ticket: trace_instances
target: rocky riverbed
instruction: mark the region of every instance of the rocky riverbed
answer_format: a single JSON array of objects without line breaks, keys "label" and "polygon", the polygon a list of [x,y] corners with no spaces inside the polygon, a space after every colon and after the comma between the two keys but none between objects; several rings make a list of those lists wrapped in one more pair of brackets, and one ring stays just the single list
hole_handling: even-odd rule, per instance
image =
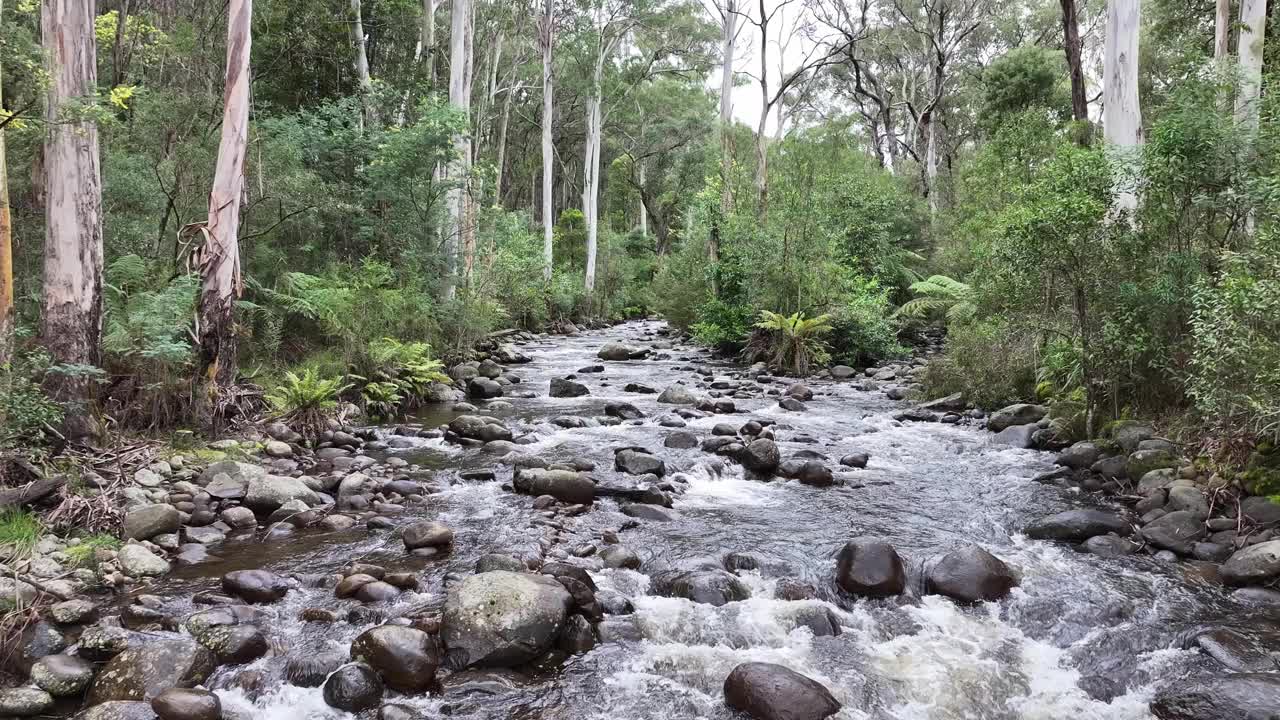
[{"label": "rocky riverbed", "polygon": [[70,569],[67,545],[48,540],[6,580],[3,594],[33,600],[44,589],[66,598],[25,629],[15,665],[29,683],[0,691],[0,715],[74,716],[98,720],[240,718],[677,718],[1016,719],[1261,718],[1280,713],[1278,594],[1264,587],[1280,574],[1280,541],[1270,540],[1280,509],[1257,497],[1233,503],[1148,429],[1124,428],[1112,444],[1063,446],[1039,407],[1017,405],[987,418],[954,399],[914,407],[905,403],[918,362],[857,372],[839,367],[802,383],[723,363],[673,338],[659,323],[635,323],[566,337],[515,336],[488,360],[451,369],[457,387],[439,387],[437,403],[398,426],[336,428],[312,451],[286,426],[226,446],[227,459],[176,456],[138,470],[125,490],[127,546],[98,552],[96,570]]}]

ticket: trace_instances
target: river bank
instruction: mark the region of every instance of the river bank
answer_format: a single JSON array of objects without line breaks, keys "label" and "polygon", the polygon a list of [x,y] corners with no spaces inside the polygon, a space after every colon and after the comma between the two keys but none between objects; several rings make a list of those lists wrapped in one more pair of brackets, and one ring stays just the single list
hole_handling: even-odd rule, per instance
[{"label": "river bank", "polygon": [[[651,322],[565,336],[528,338],[503,359],[454,373],[473,397],[433,406],[397,426],[338,429],[313,453],[280,427],[213,452],[162,459],[131,478],[125,526],[138,542],[102,554],[96,571],[65,573],[68,547],[42,546],[41,582],[105,583],[123,588],[50,608],[52,616],[25,629],[23,650],[30,665],[46,655],[74,657],[82,684],[46,712],[74,715],[89,697],[85,718],[141,717],[152,710],[141,704],[171,685],[208,687],[227,718],[348,717],[341,707],[386,717],[733,717],[722,686],[736,666],[753,661],[785,666],[825,686],[841,718],[1144,718],[1205,716],[1160,709],[1195,677],[1218,682],[1230,670],[1270,670],[1271,610],[1223,587],[1204,562],[1145,553],[1099,554],[1031,537],[1045,518],[1086,509],[1128,522],[1127,507],[1098,503],[1063,483],[1053,455],[994,442],[971,412],[929,423],[898,400],[910,385],[912,365],[797,383],[717,361]],[[467,600],[494,593],[532,611],[518,642],[487,636]],[[1002,563],[979,577],[965,563],[976,544]],[[1096,521],[1097,537],[1133,536],[1125,526]],[[137,660],[160,646],[172,652],[163,668]],[[1238,680],[1213,692],[1217,701],[1242,696]],[[380,662],[376,642],[396,647],[395,663]],[[419,667],[411,677],[395,677],[383,665]],[[329,675],[357,656],[372,666]],[[1269,676],[1247,681],[1275,695]],[[210,698],[184,697],[192,713]]]}]

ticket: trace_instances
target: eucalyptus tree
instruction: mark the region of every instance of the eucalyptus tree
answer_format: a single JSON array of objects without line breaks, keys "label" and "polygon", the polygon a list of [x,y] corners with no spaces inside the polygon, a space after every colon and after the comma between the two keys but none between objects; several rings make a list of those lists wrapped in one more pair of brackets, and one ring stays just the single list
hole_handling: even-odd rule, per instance
[{"label": "eucalyptus tree", "polygon": [[555,0],[544,0],[538,28],[541,65],[542,95],[541,112],[541,213],[543,236],[543,274],[545,283],[551,282],[553,270],[554,217],[553,206],[554,161],[552,125],[554,118],[554,88],[553,51],[555,40]]},{"label": "eucalyptus tree", "polygon": [[[443,177],[452,183],[446,199],[448,221],[444,231],[445,273],[443,296],[447,301],[455,297],[458,280],[459,251],[463,252],[464,274],[469,275],[474,257],[475,221],[470,182],[472,155],[471,134],[469,130],[454,135],[454,159],[444,168]],[[472,48],[473,14],[471,0],[453,0],[451,15],[449,104],[466,117],[470,118],[473,65]]]},{"label": "eucalyptus tree", "polygon": [[[1139,96],[1139,32],[1141,25],[1141,0],[1107,0],[1107,20],[1104,51],[1104,138],[1117,154],[1118,164],[1122,166],[1134,160],[1133,155],[1142,143],[1143,132]],[[1117,177],[1117,203],[1119,208],[1131,212],[1137,208],[1137,195],[1131,184],[1125,177],[1126,171],[1119,169]]]}]

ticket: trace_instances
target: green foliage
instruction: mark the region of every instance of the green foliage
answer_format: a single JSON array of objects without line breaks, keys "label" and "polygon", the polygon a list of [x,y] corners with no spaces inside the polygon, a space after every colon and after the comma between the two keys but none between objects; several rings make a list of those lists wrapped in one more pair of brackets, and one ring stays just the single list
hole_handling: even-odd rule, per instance
[{"label": "green foliage", "polygon": [[876,281],[852,282],[846,301],[836,308],[832,315],[831,323],[832,327],[828,342],[835,360],[853,366],[867,366],[883,360],[905,356],[909,351],[898,342],[898,327],[893,319],[888,290],[881,288]]},{"label": "green foliage", "polygon": [[375,418],[387,418],[393,416],[406,405],[413,406],[425,400],[430,384],[451,382],[439,361],[431,358],[429,345],[422,342],[405,343],[393,338],[381,338],[370,343],[365,350],[357,355],[348,378],[351,387],[356,388],[366,413]]},{"label": "green foliage", "polygon": [[822,338],[832,330],[830,315],[825,315],[809,318],[798,312],[788,316],[765,310],[760,312],[760,320],[755,325],[756,330],[743,353],[749,362],[764,361],[772,368],[801,377],[807,376],[815,367],[826,364],[830,358],[827,346]]},{"label": "green foliage", "polygon": [[996,408],[1033,397],[1035,390],[1036,354],[1033,340],[997,317],[976,321],[953,330],[948,337],[944,353],[928,364],[922,378],[923,392],[930,397],[940,397],[962,391],[968,401],[985,408]]},{"label": "green foliage", "polygon": [[117,537],[101,533],[97,533],[81,538],[79,543],[67,547],[64,552],[70,560],[71,564],[77,567],[92,567],[96,565],[95,557],[98,550],[114,550],[119,548],[122,543]]},{"label": "green foliage", "polygon": [[338,416],[338,401],[340,394],[348,388],[340,378],[324,378],[313,368],[303,369],[300,375],[290,371],[286,372],[281,383],[267,393],[266,399],[277,416],[287,421],[293,429],[312,441],[327,428],[328,422]]},{"label": "green foliage", "polygon": [[12,559],[24,556],[32,550],[44,532],[44,528],[38,517],[27,511],[15,508],[1,508],[0,513],[0,554]]},{"label": "green foliage", "polygon": [[1061,52],[1036,45],[1025,45],[1013,49],[993,61],[984,71],[982,77],[982,100],[981,117],[988,128],[995,129],[1028,110],[1047,114],[1058,122],[1070,116],[1070,91],[1065,64]]},{"label": "green foliage", "polygon": [[916,296],[898,309],[897,314],[901,317],[909,319],[932,319],[945,318],[948,323],[959,324],[972,320],[978,310],[972,300],[972,289],[970,285],[953,279],[944,275],[934,275],[910,285],[910,291]]},{"label": "green foliage", "polygon": [[51,359],[42,349],[28,352],[21,352],[10,362],[0,366],[0,450],[23,449],[34,453],[46,442],[46,427],[58,427],[63,417],[63,408],[47,396],[40,387],[40,383],[51,364]]}]

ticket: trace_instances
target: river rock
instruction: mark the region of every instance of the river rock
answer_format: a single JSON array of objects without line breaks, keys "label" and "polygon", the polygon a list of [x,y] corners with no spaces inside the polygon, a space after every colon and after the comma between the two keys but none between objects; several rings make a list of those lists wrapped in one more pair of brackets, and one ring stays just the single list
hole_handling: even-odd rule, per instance
[{"label": "river rock", "polygon": [[997,432],[992,438],[992,442],[996,444],[1005,445],[1020,449],[1026,449],[1034,447],[1034,436],[1039,428],[1036,424],[1013,425]]},{"label": "river rock", "polygon": [[1004,596],[1019,583],[1010,568],[1002,561],[975,544],[950,552],[928,570],[927,577],[928,592],[944,595],[962,602],[996,601]]},{"label": "river rock", "polygon": [[651,504],[639,503],[631,503],[620,508],[621,513],[630,517],[638,519],[662,522],[668,522],[673,519],[671,515],[665,511]]},{"label": "river rock", "polygon": [[675,449],[690,449],[698,446],[699,442],[697,436],[690,432],[678,431],[668,436],[664,442],[664,447]]},{"label": "river rock", "polygon": [[202,683],[214,669],[215,660],[211,652],[190,637],[167,634],[163,636],[150,636],[145,643],[128,648],[107,662],[100,670],[89,691],[88,704],[92,705],[115,700],[146,701],[173,687],[190,687]]},{"label": "river rock", "polygon": [[37,660],[32,666],[30,674],[31,680],[34,684],[54,697],[66,697],[79,695],[92,682],[94,675],[94,667],[83,659],[76,656],[61,654],[53,654]]},{"label": "river rock", "polygon": [[151,701],[151,708],[161,720],[221,720],[222,716],[221,702],[217,695],[206,690],[179,688],[172,688],[163,692]]},{"label": "river rock", "polygon": [[513,486],[518,492],[535,496],[550,496],[563,503],[588,505],[594,503],[595,493],[595,485],[588,477],[571,470],[547,470],[535,468],[517,470],[513,480]]},{"label": "river rock", "polygon": [[433,683],[441,660],[435,639],[425,632],[409,627],[397,625],[382,625],[365,631],[351,643],[351,659],[365,662],[380,675],[387,686],[399,691],[409,693],[425,692]]},{"label": "river rock", "polygon": [[257,524],[256,516],[249,508],[241,506],[224,509],[219,515],[220,519],[233,529],[242,530],[255,528]]},{"label": "river rock", "polygon": [[512,433],[497,419],[489,416],[465,414],[453,419],[449,424],[449,428],[452,432],[460,437],[488,442],[499,440],[512,440]]},{"label": "river rock", "polygon": [[1247,547],[1236,552],[1220,567],[1220,574],[1223,582],[1229,585],[1262,585],[1280,576],[1280,540],[1271,540]]},{"label": "river rock", "polygon": [[1087,539],[1081,546],[1086,552],[1103,557],[1120,557],[1134,554],[1140,549],[1139,545],[1128,539],[1111,535],[1098,535]]},{"label": "river rock", "polygon": [[1162,720],[1269,720],[1280,716],[1280,675],[1273,673],[1236,673],[1222,676],[1172,684],[1158,694],[1149,706],[1154,715]]},{"label": "river rock", "polygon": [[1132,531],[1130,524],[1114,513],[1096,509],[1077,509],[1066,511],[1040,519],[1030,524],[1025,530],[1025,534],[1032,539],[1049,540],[1078,543],[1083,542],[1094,536],[1113,534],[1119,536],[1128,536]]},{"label": "river rock", "polygon": [[657,398],[657,403],[681,405],[693,405],[697,403],[697,398],[693,392],[684,385],[675,384],[666,388]]},{"label": "river rock", "polygon": [[332,707],[349,712],[358,713],[379,706],[385,689],[379,676],[371,667],[363,663],[354,662],[342,666],[332,673],[325,681],[322,692],[325,703]]},{"label": "river rock", "polygon": [[705,568],[690,570],[676,570],[659,573],[652,578],[654,593],[664,596],[684,598],[693,602],[721,606],[730,602],[746,600],[751,596],[749,588],[736,576],[724,570],[716,568]]},{"label": "river rock", "polygon": [[791,458],[779,464],[776,473],[783,477],[797,480],[802,484],[817,487],[829,487],[835,484],[834,477],[830,469],[821,462],[816,460],[807,460],[795,458]]},{"label": "river rock", "polygon": [[738,455],[738,460],[746,469],[763,474],[771,474],[777,469],[780,462],[780,452],[776,443],[769,439],[761,438],[749,442]]},{"label": "river rock", "polygon": [[550,380],[549,389],[549,396],[555,398],[572,398],[590,395],[590,390],[584,384],[564,378],[554,378]]},{"label": "river rock", "polygon": [[1171,452],[1161,449],[1154,450],[1138,450],[1129,455],[1125,465],[1127,477],[1140,479],[1153,470],[1175,468],[1177,467],[1179,460],[1177,456]]},{"label": "river rock", "polygon": [[645,417],[645,413],[632,404],[623,402],[606,403],[605,410],[605,414],[610,417],[615,417],[624,420],[636,420]]},{"label": "river rock", "polygon": [[271,513],[292,500],[299,500],[310,508],[321,504],[321,498],[299,478],[281,476],[266,475],[249,480],[244,501],[244,505],[259,513]]},{"label": "river rock", "polygon": [[606,343],[597,353],[597,357],[604,360],[615,361],[623,361],[639,357],[644,357],[647,352],[618,343]]},{"label": "river rock", "polygon": [[449,654],[460,666],[516,667],[530,661],[551,647],[563,627],[572,604],[572,597],[562,584],[553,577],[497,570],[469,576],[450,587],[442,618],[442,639]]},{"label": "river rock", "polygon": [[453,530],[444,524],[434,521],[420,521],[407,526],[402,533],[402,539],[406,549],[412,551],[420,548],[435,547],[446,547],[453,543],[455,535]]},{"label": "river rock", "polygon": [[481,399],[489,399],[502,397],[504,393],[503,386],[496,380],[481,376],[477,376],[469,380],[467,384],[467,395],[472,398]]},{"label": "river rock", "polygon": [[615,468],[619,471],[632,475],[642,475],[651,474],[661,478],[667,473],[664,461],[648,453],[629,448],[621,450],[615,454]]},{"label": "river rock", "polygon": [[272,603],[280,600],[286,595],[290,587],[287,580],[269,571],[258,569],[256,570],[239,570],[226,573],[222,578],[221,584],[224,591],[251,603]]},{"label": "river rock", "polygon": [[138,544],[127,544],[118,551],[117,558],[123,571],[127,574],[134,577],[154,577],[163,575],[169,572],[170,566],[168,562],[154,553],[145,546]]},{"label": "river rock", "polygon": [[632,550],[621,545],[610,545],[600,552],[600,556],[606,568],[617,568],[638,569],[642,563],[640,557]]},{"label": "river rock", "polygon": [[1111,433],[1112,439],[1123,449],[1127,452],[1134,452],[1142,442],[1154,437],[1154,430],[1149,426],[1133,421],[1124,421],[1113,426]]},{"label": "river rock", "polygon": [[28,717],[42,714],[53,706],[54,698],[48,693],[38,688],[32,687],[13,687],[0,690],[0,716],[17,717]]},{"label": "river rock", "polygon": [[839,712],[841,705],[822,684],[780,665],[758,662],[748,662],[736,666],[726,678],[723,689],[726,704],[732,709],[743,713],[754,720],[821,720]]},{"label": "river rock", "polygon": [[492,359],[498,363],[507,364],[519,364],[528,363],[532,361],[531,357],[517,349],[516,346],[510,343],[501,343],[491,353]]},{"label": "river rock", "polygon": [[125,537],[138,540],[147,540],[161,534],[177,532],[181,525],[181,515],[176,508],[168,504],[153,504],[134,508],[126,512],[123,523]]},{"label": "river rock", "polygon": [[1274,527],[1280,524],[1280,503],[1272,502],[1270,498],[1265,496],[1251,496],[1241,500],[1240,507],[1240,514],[1250,522],[1264,528]]},{"label": "river rock", "polygon": [[894,548],[888,543],[860,538],[849,542],[837,553],[836,581],[846,592],[869,597],[886,597],[900,594],[905,589],[906,575],[904,564]]},{"label": "river rock", "polygon": [[993,413],[988,421],[987,427],[991,431],[997,433],[1010,427],[1037,423],[1048,414],[1048,408],[1041,405],[1021,403],[1007,406]]},{"label": "river rock", "polygon": [[1176,485],[1169,488],[1167,502],[1164,508],[1168,512],[1184,511],[1189,512],[1203,519],[1207,519],[1210,511],[1208,502],[1203,494],[1198,488],[1184,485]]},{"label": "river rock", "polygon": [[74,716],[74,720],[157,720],[157,716],[151,707],[149,702],[131,701],[111,701],[91,707]]},{"label": "river rock", "polygon": [[1078,470],[1087,469],[1101,457],[1101,450],[1095,443],[1083,441],[1074,444],[1060,452],[1055,460],[1055,464]]},{"label": "river rock", "polygon": [[1195,543],[1204,538],[1206,534],[1204,519],[1191,512],[1178,511],[1168,513],[1141,528],[1140,534],[1153,546],[1183,555],[1190,555]]},{"label": "river rock", "polygon": [[860,452],[858,453],[853,453],[843,456],[839,461],[840,465],[853,468],[860,469],[866,468],[869,462],[869,454]]}]

